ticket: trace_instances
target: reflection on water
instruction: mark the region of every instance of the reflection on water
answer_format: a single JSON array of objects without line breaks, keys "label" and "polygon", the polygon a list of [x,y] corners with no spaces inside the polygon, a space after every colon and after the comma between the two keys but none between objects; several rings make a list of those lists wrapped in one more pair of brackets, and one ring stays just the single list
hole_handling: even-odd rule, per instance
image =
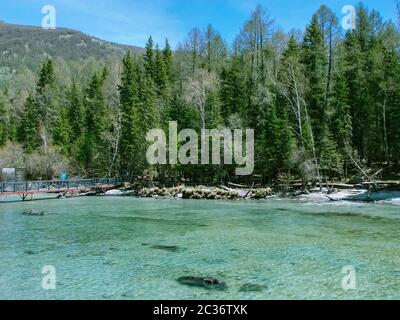
[{"label": "reflection on water", "polygon": [[[0,203],[0,298],[5,299],[376,299],[400,299],[400,255],[398,250],[400,235],[400,212],[398,203],[365,204],[294,201],[279,199],[263,201],[213,202],[209,201],[159,200],[111,197],[107,198],[82,198],[21,203]],[[56,267],[57,289],[45,291],[41,288],[42,268],[45,264]],[[349,265],[355,266],[357,274],[357,289],[349,291],[342,290],[342,268]],[[50,215],[42,217],[21,215],[22,210],[46,210]],[[223,290],[213,290],[218,283],[213,280],[224,282]],[[200,282],[186,284],[177,279],[193,279]]]}]

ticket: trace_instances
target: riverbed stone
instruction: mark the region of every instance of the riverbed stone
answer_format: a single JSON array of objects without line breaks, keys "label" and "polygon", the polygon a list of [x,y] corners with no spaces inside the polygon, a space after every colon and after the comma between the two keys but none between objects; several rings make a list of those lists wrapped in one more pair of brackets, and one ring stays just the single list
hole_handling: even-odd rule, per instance
[{"label": "riverbed stone", "polygon": [[249,283],[245,283],[247,284],[244,284],[240,287],[239,292],[261,292],[267,289],[268,288],[264,285]]},{"label": "riverbed stone", "polygon": [[44,211],[41,211],[33,209],[31,210],[30,210],[22,212],[22,215],[35,216],[44,216],[48,215],[48,212]]},{"label": "riverbed stone", "polygon": [[179,248],[178,246],[174,246],[158,245],[152,245],[150,248],[154,249],[167,251],[172,252],[176,252],[180,249]]},{"label": "riverbed stone", "polygon": [[227,286],[225,282],[221,280],[211,277],[186,276],[176,279],[179,284],[184,285],[192,287],[199,287],[204,288],[210,290],[223,290],[227,289]]}]

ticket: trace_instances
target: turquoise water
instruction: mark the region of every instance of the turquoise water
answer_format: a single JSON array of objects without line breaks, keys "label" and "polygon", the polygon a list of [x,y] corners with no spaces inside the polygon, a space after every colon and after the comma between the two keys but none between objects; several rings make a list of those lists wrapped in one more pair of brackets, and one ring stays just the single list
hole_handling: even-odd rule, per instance
[{"label": "turquoise water", "polygon": [[[0,204],[0,299],[400,299],[400,206],[391,203],[363,204],[279,200],[226,202],[179,200],[162,200],[127,198],[101,197]],[[175,280],[180,277],[189,275],[214,277],[225,281],[228,287],[224,292],[184,286]],[[56,268],[56,290],[42,290],[42,267],[49,264]],[[342,268],[349,265],[356,269],[356,289],[347,291],[342,289]],[[29,209],[47,210],[50,214],[44,217],[24,216],[21,212]],[[241,290],[245,284],[259,285],[259,291],[250,292]],[[176,250],[163,250],[155,246],[177,246]]]}]

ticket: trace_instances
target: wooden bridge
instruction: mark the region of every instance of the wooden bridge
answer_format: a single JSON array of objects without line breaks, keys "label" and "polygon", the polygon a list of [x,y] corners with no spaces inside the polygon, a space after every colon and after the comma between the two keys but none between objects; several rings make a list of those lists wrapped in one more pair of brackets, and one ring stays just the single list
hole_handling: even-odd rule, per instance
[{"label": "wooden bridge", "polygon": [[20,195],[22,201],[32,200],[34,194],[55,194],[59,196],[64,196],[68,195],[72,196],[76,196],[82,193],[89,192],[95,190],[99,193],[104,193],[120,184],[121,180],[114,178],[100,178],[98,179],[88,179],[66,180],[31,181],[15,182],[0,182],[0,196]]}]

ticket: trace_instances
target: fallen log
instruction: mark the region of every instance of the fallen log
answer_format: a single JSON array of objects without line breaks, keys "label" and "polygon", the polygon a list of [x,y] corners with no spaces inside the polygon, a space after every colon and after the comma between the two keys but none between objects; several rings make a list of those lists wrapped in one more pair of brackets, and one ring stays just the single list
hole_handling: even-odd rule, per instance
[{"label": "fallen log", "polygon": [[[370,181],[371,181],[376,191],[377,190],[379,189],[379,185],[375,180],[374,178],[369,176],[364,170],[361,166],[353,157],[349,151],[348,154],[350,158],[353,162],[355,165],[366,178]],[[378,173],[374,174],[377,175]]]},{"label": "fallen log", "polygon": [[247,189],[251,187],[249,186],[247,186],[233,183],[229,182],[228,181],[228,185],[236,188],[240,188]]}]

